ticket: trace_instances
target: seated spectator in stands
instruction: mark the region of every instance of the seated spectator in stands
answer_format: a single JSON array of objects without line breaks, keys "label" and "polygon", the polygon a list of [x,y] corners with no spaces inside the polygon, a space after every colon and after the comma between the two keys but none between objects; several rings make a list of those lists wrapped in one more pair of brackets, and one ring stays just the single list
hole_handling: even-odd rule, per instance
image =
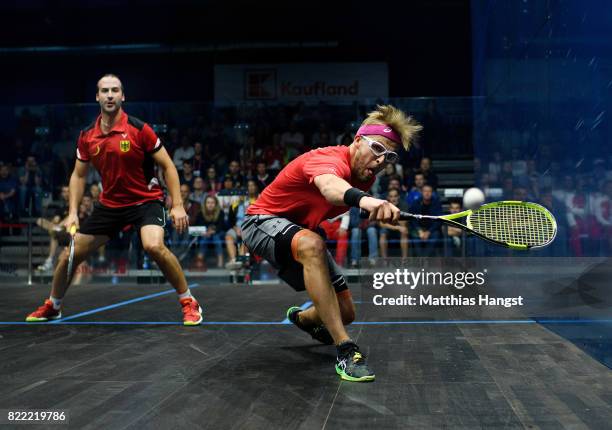
[{"label": "seated spectator in stands", "polygon": [[[407,221],[399,221],[399,225],[394,225],[383,223],[379,223],[380,231],[380,238],[379,238],[381,257],[388,258],[388,247],[390,242],[395,243],[399,240],[402,258],[407,258],[409,249],[409,227]],[[408,207],[406,203],[400,199],[400,192],[396,189],[390,189],[387,195],[387,200],[397,207],[402,211],[407,211]]]},{"label": "seated spectator in stands", "polygon": [[92,197],[88,190],[86,191],[83,196],[81,202],[81,206],[82,204],[87,215],[88,217],[93,211],[93,204],[94,202]]},{"label": "seated spectator in stands", "polygon": [[229,228],[226,233],[225,238],[226,248],[229,260],[228,265],[229,270],[237,268],[236,263],[236,255],[244,255],[246,252],[246,248],[242,242],[242,234],[240,226],[245,218],[247,207],[256,201],[259,195],[259,189],[255,180],[249,180],[247,184],[247,195],[240,196],[238,200],[234,201],[231,205],[228,216],[228,224]]},{"label": "seated spectator in stands", "polygon": [[526,187],[524,186],[518,185],[514,187],[513,191],[512,200],[519,201],[529,201],[534,200],[533,198],[528,195],[528,191]]},{"label": "seated spectator in stands", "polygon": [[191,160],[184,160],[183,163],[183,169],[179,172],[179,176],[180,184],[187,184],[191,190],[193,187],[193,182],[195,178],[193,174],[193,170]]},{"label": "seated spectator in stands", "polygon": [[60,200],[51,204],[47,208],[46,218],[38,218],[36,224],[47,231],[50,237],[48,256],[43,264],[38,266],[37,270],[44,271],[52,270],[58,246],[67,246],[69,242],[68,234],[62,224],[63,220],[68,216],[69,204],[69,190],[68,186],[61,186]]},{"label": "seated spectator in stands", "polygon": [[16,218],[17,214],[17,208],[16,204],[17,198],[17,181],[14,177],[10,175],[10,171],[8,165],[0,165],[0,221],[10,221]]},{"label": "seated spectator in stands", "polygon": [[406,202],[409,206],[413,203],[422,198],[422,188],[426,185],[426,181],[425,177],[423,173],[416,173],[414,177],[414,182],[411,187],[406,197]]},{"label": "seated spectator in stands", "polygon": [[350,219],[349,223],[351,248],[351,267],[357,267],[358,264],[361,257],[361,243],[362,231],[366,231],[368,250],[368,256],[370,265],[374,265],[375,261],[378,257],[378,233],[376,223],[372,222],[367,219],[360,219],[360,208],[352,207],[349,213]]},{"label": "seated spectator in stands", "polygon": [[327,241],[336,241],[335,258],[336,263],[340,266],[344,266],[346,262],[346,258],[348,249],[348,232],[350,221],[350,216],[348,210],[346,213],[330,220],[324,220],[319,226],[325,233],[325,237]]},{"label": "seated spectator in stands", "polygon": [[208,195],[215,195],[222,189],[222,185],[218,178],[217,173],[215,167],[211,166],[206,171],[206,176],[204,182],[204,189]]},{"label": "seated spectator in stands", "polygon": [[335,144],[335,139],[331,132],[330,132],[329,128],[325,122],[321,122],[318,129],[312,136],[312,147],[314,148],[325,147],[330,145]]},{"label": "seated spectator in stands", "polygon": [[513,178],[511,177],[504,177],[502,183],[502,199],[505,200],[512,200],[512,196],[514,195],[514,189]]},{"label": "seated spectator in stands", "polygon": [[[418,256],[431,256],[435,255],[441,235],[441,225],[440,221],[428,219],[423,219],[419,220],[415,219],[410,221],[410,235],[415,241],[414,248]],[[433,196],[433,188],[429,185],[424,185],[422,191],[422,198],[414,202],[410,207],[409,213],[436,216],[442,215],[442,211],[440,203]]]},{"label": "seated spectator in stands", "polygon": [[181,140],[181,146],[176,149],[173,156],[173,161],[179,171],[179,172],[183,170],[185,161],[190,160],[194,157],[195,153],[194,147],[190,143],[188,136],[184,136]]},{"label": "seated spectator in stands", "polygon": [[229,174],[229,177],[233,180],[234,187],[239,188],[246,186],[246,180],[243,174],[241,173],[240,164],[237,160],[231,160],[228,166],[228,170],[226,174],[226,178]]},{"label": "seated spectator in stands", "polygon": [[217,197],[219,201],[221,208],[224,212],[224,216],[227,217],[229,214],[230,209],[233,204],[240,199],[240,190],[235,186],[231,176],[228,172],[225,176],[223,180],[223,186],[221,190],[217,193]]},{"label": "seated spectator in stands", "polygon": [[256,176],[255,178],[257,182],[259,190],[262,190],[271,183],[274,179],[271,174],[267,170],[265,161],[258,161],[256,169]]},{"label": "seated spectator in stands", "polygon": [[[446,226],[446,234],[448,242],[446,256],[458,257],[462,255],[463,235],[463,230],[459,228],[450,226]],[[453,214],[461,212],[462,208],[461,206],[461,202],[457,200],[451,200],[449,203],[449,214]]]},{"label": "seated spectator in stands", "polygon": [[276,133],[273,138],[274,139],[272,145],[265,146],[263,153],[263,158],[269,170],[275,173],[281,170],[284,164],[284,151],[280,144],[280,137]]},{"label": "seated spectator in stands", "polygon": [[198,142],[194,142],[194,155],[191,160],[192,168],[193,173],[195,177],[200,177],[205,175],[206,167],[205,159],[204,159],[202,143]]},{"label": "seated spectator in stands", "polygon": [[99,201],[100,191],[101,193],[100,186],[96,183],[94,183],[90,185],[89,189],[89,193],[94,203]]},{"label": "seated spectator in stands", "polygon": [[[300,132],[295,121],[290,122],[289,130],[282,133],[280,140],[281,147],[285,148],[286,151],[290,148],[296,151],[296,155],[297,154],[301,153],[304,147],[305,142],[303,133]],[[285,161],[287,162],[291,160],[291,158]]]},{"label": "seated spectator in stands", "polygon": [[423,157],[420,162],[420,167],[418,172],[423,174],[426,182],[429,185],[435,190],[438,186],[438,178],[437,174],[433,171],[431,163],[431,159],[427,157]]},{"label": "seated spectator in stands", "polygon": [[30,200],[32,203],[32,215],[37,216],[41,214],[43,193],[43,177],[40,169],[34,156],[32,155],[27,157],[25,165],[19,170],[20,187],[19,190],[19,204],[23,214],[28,214]]},{"label": "seated spectator in stands", "polygon": [[382,196],[386,193],[388,189],[388,185],[391,178],[397,177],[397,174],[395,164],[391,163],[387,163],[385,167],[381,174],[377,177],[379,194]]},{"label": "seated spectator in stands", "polygon": [[400,199],[404,201],[405,201],[406,196],[401,187],[401,179],[399,175],[395,175],[390,178],[390,179],[388,183],[386,192],[385,193],[385,199],[390,190],[398,190],[400,193]]},{"label": "seated spectator in stands", "polygon": [[183,202],[183,206],[187,215],[189,218],[189,224],[194,225],[196,221],[197,216],[201,211],[201,204],[195,201],[190,198],[191,194],[189,186],[186,184],[182,184],[180,187],[181,198]]},{"label": "seated spectator in stands", "polygon": [[201,207],[201,211],[195,221],[194,225],[207,227],[207,232],[201,239],[199,243],[199,258],[203,261],[206,254],[206,249],[209,244],[213,244],[214,246],[218,268],[223,267],[224,260],[223,247],[223,240],[226,228],[225,218],[221,209],[218,199],[214,196],[209,195],[205,199],[204,203]]},{"label": "seated spectator in stands", "polygon": [[206,196],[204,180],[202,177],[195,177],[193,183],[193,190],[190,195],[189,198],[200,206],[202,205]]}]

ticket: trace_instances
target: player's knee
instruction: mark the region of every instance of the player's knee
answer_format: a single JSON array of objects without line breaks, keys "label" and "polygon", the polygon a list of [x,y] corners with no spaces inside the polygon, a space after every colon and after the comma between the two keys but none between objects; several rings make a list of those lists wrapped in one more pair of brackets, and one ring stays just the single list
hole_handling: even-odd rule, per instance
[{"label": "player's knee", "polygon": [[313,233],[311,234],[306,234],[298,238],[297,248],[298,256],[302,259],[323,258],[326,254],[326,246],[324,241],[318,234]]},{"label": "player's knee", "polygon": [[144,250],[154,259],[155,259],[162,256],[165,248],[166,247],[162,244],[154,243],[150,244],[147,244],[143,246]]}]

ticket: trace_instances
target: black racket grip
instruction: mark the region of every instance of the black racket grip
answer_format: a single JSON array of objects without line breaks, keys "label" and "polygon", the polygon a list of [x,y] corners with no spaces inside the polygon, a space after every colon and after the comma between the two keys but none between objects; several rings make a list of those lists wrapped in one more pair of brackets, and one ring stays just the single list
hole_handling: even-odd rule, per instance
[{"label": "black racket grip", "polygon": [[[413,216],[412,214],[405,212],[401,211],[403,212],[400,212],[400,220],[408,220],[412,218]],[[360,209],[360,217],[361,219],[365,219],[369,218],[370,213],[364,209]]]}]

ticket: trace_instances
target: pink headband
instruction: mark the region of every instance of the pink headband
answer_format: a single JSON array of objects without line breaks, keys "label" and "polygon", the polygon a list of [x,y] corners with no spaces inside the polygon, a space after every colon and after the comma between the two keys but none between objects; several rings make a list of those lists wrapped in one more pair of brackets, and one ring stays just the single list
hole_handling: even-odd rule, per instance
[{"label": "pink headband", "polygon": [[383,136],[400,145],[402,145],[402,141],[400,135],[395,132],[390,126],[382,124],[369,124],[367,125],[362,125],[357,131],[356,135],[374,135]]}]

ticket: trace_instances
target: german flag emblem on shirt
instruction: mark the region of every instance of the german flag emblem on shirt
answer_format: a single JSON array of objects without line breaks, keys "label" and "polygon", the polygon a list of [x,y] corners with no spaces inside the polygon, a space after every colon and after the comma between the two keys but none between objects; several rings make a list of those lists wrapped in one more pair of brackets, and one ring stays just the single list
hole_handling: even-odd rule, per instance
[{"label": "german flag emblem on shirt", "polygon": [[130,149],[130,141],[128,140],[120,140],[119,145],[120,143],[120,150],[123,152],[128,152]]}]

